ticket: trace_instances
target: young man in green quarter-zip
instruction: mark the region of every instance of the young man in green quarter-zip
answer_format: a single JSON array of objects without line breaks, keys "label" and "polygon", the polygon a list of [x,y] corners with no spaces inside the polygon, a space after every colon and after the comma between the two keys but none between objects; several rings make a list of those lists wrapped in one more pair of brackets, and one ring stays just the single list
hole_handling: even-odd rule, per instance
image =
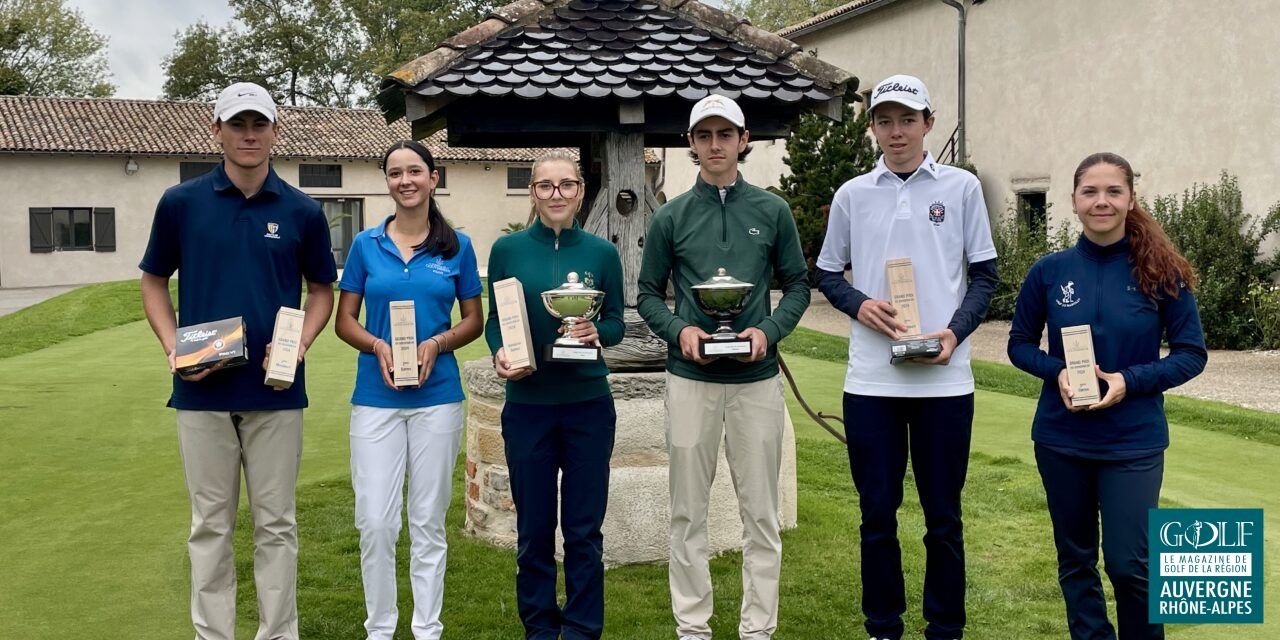
[{"label": "young man in green quarter-zip", "polygon": [[[707,517],[710,492],[722,439],[738,499],[743,526],[743,591],[739,635],[744,640],[769,639],[776,629],[781,551],[778,486],[786,409],[777,364],[777,343],[794,329],[810,300],[807,272],[791,210],[782,198],[747,183],[736,168],[749,152],[749,136],[742,110],[731,98],[712,94],[698,102],[691,111],[688,139],[699,175],[693,189],[667,202],[656,212],[647,233],[639,279],[638,311],[652,330],[670,344],[667,357],[666,426],[670,464],[671,530],[669,580],[678,637],[682,640],[710,640],[713,605],[707,553]],[[720,267],[739,280],[755,284],[732,328],[752,344],[749,356],[706,358],[699,356],[698,340],[707,338],[716,323],[694,305],[691,288],[715,275]],[[775,276],[784,293],[776,310],[770,311],[769,283]],[[668,281],[674,284],[675,311],[665,304]]]}]

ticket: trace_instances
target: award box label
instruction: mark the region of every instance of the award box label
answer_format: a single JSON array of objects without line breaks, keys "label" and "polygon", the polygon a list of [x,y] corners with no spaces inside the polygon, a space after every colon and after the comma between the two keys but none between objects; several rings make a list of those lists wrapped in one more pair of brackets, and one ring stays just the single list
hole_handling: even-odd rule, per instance
[{"label": "award box label", "polygon": [[242,316],[177,328],[175,344],[175,364],[177,372],[181,375],[191,375],[215,366],[229,367],[248,363],[245,342],[245,329]]},{"label": "award box label", "polygon": [[1100,401],[1100,386],[1095,369],[1095,359],[1092,340],[1091,329],[1088,324],[1061,328],[1068,382],[1073,390],[1072,406],[1081,406],[1095,404]]},{"label": "award box label", "polygon": [[269,359],[264,384],[281,388],[289,388],[295,380],[298,353],[300,348],[303,324],[305,315],[302,310],[281,306],[277,313],[271,343]]},{"label": "award box label", "polygon": [[413,386],[418,384],[419,366],[417,355],[416,319],[414,302],[410,300],[389,302],[391,335],[390,346],[392,354],[393,382],[396,386]]},{"label": "award box label", "polygon": [[915,337],[922,334],[914,276],[913,266],[910,258],[899,258],[886,261],[885,266],[890,296],[889,301],[898,312],[896,318],[908,328],[901,338]]},{"label": "award box label", "polygon": [[499,322],[505,354],[511,369],[527,367],[536,370],[536,363],[522,284],[515,277],[493,282],[494,298],[497,306]]}]

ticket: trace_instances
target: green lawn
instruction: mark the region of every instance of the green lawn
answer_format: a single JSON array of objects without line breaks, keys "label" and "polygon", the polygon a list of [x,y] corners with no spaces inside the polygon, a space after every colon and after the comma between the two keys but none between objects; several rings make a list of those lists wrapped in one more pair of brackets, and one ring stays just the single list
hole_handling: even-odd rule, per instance
[{"label": "green lawn", "polygon": [[[5,445],[0,450],[0,568],[0,638],[163,638],[189,636],[185,543],[189,514],[176,447],[173,412],[163,406],[169,386],[163,357],[145,322],[133,321],[0,360],[0,421]],[[1006,393],[979,392],[972,464],[965,499],[969,564],[970,638],[1017,639],[1065,638],[1049,525],[1027,435],[1034,400]],[[354,353],[329,332],[308,354],[310,396],[300,491],[300,611],[304,639],[360,638],[363,610],[347,462],[347,399],[354,369]],[[779,638],[858,639],[856,565],[857,512],[843,448],[792,405],[797,428],[800,527],[786,534]],[[1277,531],[1280,503],[1270,473],[1278,447],[1195,424],[1174,424],[1164,494],[1171,504],[1202,507],[1243,506],[1266,508],[1268,529]],[[447,638],[513,638],[521,635],[513,601],[514,554],[484,545],[461,535],[462,509],[450,511],[451,548],[444,617]],[[607,574],[608,636],[641,640],[672,638],[665,566],[639,566],[613,569]],[[817,409],[839,415],[843,364],[793,355],[787,357],[808,401]],[[910,594],[908,629],[919,629],[922,518],[909,490],[900,519]],[[735,637],[739,583],[738,556],[730,554],[713,562],[717,601],[713,625],[717,638]],[[241,592],[240,637],[251,637],[255,626],[247,510],[242,509],[238,545]],[[1280,624],[1246,626],[1169,627],[1171,635],[1208,640],[1280,638]],[[1275,612],[1280,575],[1274,560],[1267,565],[1268,607]],[[408,638],[409,589],[402,584],[402,628],[397,638]],[[833,347],[814,337],[814,355],[825,356]],[[1267,553],[1274,559],[1280,548],[1276,535],[1268,536]],[[995,371],[1002,384],[1017,384],[1008,372]],[[462,355],[480,357],[481,347],[472,344]]]}]

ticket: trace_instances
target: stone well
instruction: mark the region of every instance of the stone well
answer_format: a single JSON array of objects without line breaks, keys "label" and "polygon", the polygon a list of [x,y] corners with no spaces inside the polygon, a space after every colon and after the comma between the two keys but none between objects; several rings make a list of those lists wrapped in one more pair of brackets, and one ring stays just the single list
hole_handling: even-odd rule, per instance
[{"label": "stone well", "polygon": [[[665,372],[650,373],[614,373],[609,376],[618,415],[615,445],[612,457],[608,508],[603,526],[605,566],[668,561],[670,511],[664,416]],[[466,445],[466,532],[495,545],[514,548],[516,542],[515,515],[499,420],[504,400],[504,383],[495,374],[488,359],[465,362],[462,375],[469,394]],[[742,528],[735,495],[722,444],[710,501],[709,545],[712,555],[741,547]],[[788,416],[785,427],[780,484],[780,515],[783,529],[795,528],[797,520],[797,497],[794,429]]]}]

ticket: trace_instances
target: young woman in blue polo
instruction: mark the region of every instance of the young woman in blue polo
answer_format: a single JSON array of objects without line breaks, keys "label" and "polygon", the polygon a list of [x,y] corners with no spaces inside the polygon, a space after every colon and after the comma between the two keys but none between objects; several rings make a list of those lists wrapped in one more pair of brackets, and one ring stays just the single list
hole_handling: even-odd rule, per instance
[{"label": "young woman in blue polo", "polygon": [[[368,640],[391,640],[397,624],[395,547],[401,524],[402,493],[407,471],[410,538],[410,581],[414,604],[411,629],[415,640],[437,640],[444,629],[440,621],[446,556],[445,516],[451,497],[452,474],[463,434],[463,392],[454,351],[478,337],[482,330],[481,286],[475,253],[468,236],[450,229],[432,196],[439,177],[430,151],[418,142],[402,141],[385,152],[382,164],[396,213],[356,236],[344,266],[336,324],[337,335],[359,351],[350,430],[352,479],[367,615],[365,625]],[[391,375],[389,302],[413,300],[420,369],[416,386],[395,387]],[[451,314],[455,301],[460,303],[461,321],[451,327]],[[359,320],[362,303],[366,306],[364,326]]]},{"label": "young woman in blue polo", "polygon": [[[1100,545],[1115,594],[1119,640],[1163,639],[1163,625],[1148,624],[1148,509],[1157,506],[1169,433],[1161,394],[1201,373],[1207,357],[1193,289],[1196,280],[1191,266],[1134,196],[1131,164],[1116,154],[1101,153],[1088,156],[1075,171],[1072,205],[1084,228],[1076,246],[1042,258],[1032,267],[1022,285],[1009,338],[1008,355],[1015,366],[1044,380],[1032,428],[1036,459],[1046,493],[1058,555],[1058,578],[1065,600],[1070,637],[1074,640],[1117,638],[1109,619],[1097,564]],[[1102,396],[1096,404],[1072,406],[1073,389],[1067,378],[1061,328],[1089,324]],[[1049,352],[1038,346],[1047,326]],[[1161,358],[1161,339],[1168,343],[1169,354]]]},{"label": "young woman in blue polo", "polygon": [[[535,216],[530,227],[497,240],[489,257],[489,314],[485,332],[498,376],[506,380],[506,399],[500,419],[517,520],[517,606],[528,640],[593,640],[601,637],[604,617],[603,521],[607,503],[610,460],[614,442],[616,415],[605,362],[563,363],[543,360],[543,347],[558,338],[561,322],[545,312],[539,293],[563,285],[569,272],[577,272],[584,283],[605,293],[596,321],[577,321],[571,336],[607,347],[621,342],[624,333],[622,271],[619,255],[610,242],[581,229],[574,221],[584,199],[584,184],[576,160],[560,151],[541,156],[533,165],[530,190]],[[492,284],[512,276],[522,283],[537,367],[512,369],[504,352]],[[564,538],[565,604],[558,606],[556,585],[555,532],[558,523]]]}]

